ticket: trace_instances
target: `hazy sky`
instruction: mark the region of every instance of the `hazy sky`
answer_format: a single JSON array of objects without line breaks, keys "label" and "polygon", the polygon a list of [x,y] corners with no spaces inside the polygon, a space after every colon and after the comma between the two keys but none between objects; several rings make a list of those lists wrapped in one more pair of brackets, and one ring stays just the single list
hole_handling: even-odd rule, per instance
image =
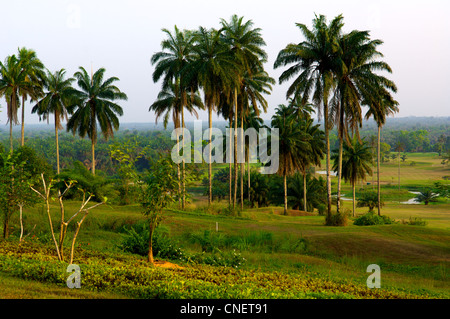
[{"label": "hazy sky", "polygon": [[[160,88],[160,83],[154,84],[151,77],[153,70],[150,60],[151,55],[160,50],[160,44],[163,38],[162,27],[172,30],[175,24],[181,29],[195,29],[199,26],[218,27],[220,18],[228,20],[232,14],[237,14],[253,21],[256,27],[261,28],[269,58],[266,69],[277,81],[282,69],[273,70],[273,64],[278,52],[288,44],[300,42],[303,38],[295,23],[304,23],[310,26],[315,14],[323,14],[330,20],[340,13],[344,16],[344,31],[358,30],[370,30],[372,37],[385,41],[380,49],[393,70],[391,77],[399,87],[396,97],[400,104],[400,113],[396,116],[450,116],[450,84],[448,80],[450,69],[450,0],[408,1],[324,1],[252,0],[202,1],[198,0],[180,1],[169,0],[163,1],[98,1],[33,1],[15,0],[2,3],[2,16],[0,32],[0,59],[17,52],[18,47],[25,47],[34,49],[47,68],[53,72],[64,67],[70,77],[81,65],[88,70],[106,67],[106,77],[116,76],[121,79],[117,84],[128,96],[128,101],[121,102],[124,112],[121,122],[154,122],[156,116],[147,109],[155,99]],[[277,104],[286,103],[285,94],[287,86],[277,84],[268,98],[270,109],[262,118],[270,119]],[[26,123],[38,123],[38,116],[30,112],[31,106],[26,104]],[[6,103],[1,99],[0,127],[6,125]],[[207,121],[207,112],[200,113],[201,119]]]}]

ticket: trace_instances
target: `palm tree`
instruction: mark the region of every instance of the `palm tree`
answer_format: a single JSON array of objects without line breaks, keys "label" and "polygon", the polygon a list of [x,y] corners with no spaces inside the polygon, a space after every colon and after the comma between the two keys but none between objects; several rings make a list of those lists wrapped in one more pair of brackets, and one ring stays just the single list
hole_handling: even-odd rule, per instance
[{"label": "palm tree", "polygon": [[359,138],[358,127],[362,126],[361,104],[365,101],[378,94],[379,87],[385,87],[389,89],[395,89],[395,84],[383,76],[374,73],[374,71],[383,71],[391,73],[392,71],[388,64],[382,61],[377,61],[376,58],[384,56],[376,48],[383,43],[381,40],[371,40],[368,31],[359,31],[355,30],[342,36],[338,39],[341,52],[340,59],[341,57],[342,67],[337,74],[337,83],[335,92],[331,102],[331,112],[334,116],[338,130],[339,146],[339,163],[337,167],[338,177],[337,208],[338,214],[340,210],[340,197],[342,173],[342,167],[341,160],[342,156],[344,139],[349,143],[348,133],[349,129]]},{"label": "palm tree", "polygon": [[[244,120],[244,130],[247,130],[248,128],[252,128],[258,131],[260,128],[265,127],[263,119],[257,115],[257,111],[253,110],[255,109],[250,109],[250,111],[245,115]],[[248,201],[251,202],[251,190],[250,192],[251,185],[250,162],[250,147],[249,143],[245,143],[246,158],[245,159],[247,163],[247,179],[248,191],[247,189],[248,197]]]},{"label": "palm tree", "polygon": [[[163,50],[154,54],[151,59],[151,63],[156,65],[153,74],[153,81],[156,83],[163,77],[162,85],[163,89],[168,86],[174,84],[178,87],[174,92],[178,94],[181,102],[179,110],[179,116],[177,117],[181,122],[183,143],[184,145],[184,108],[187,103],[187,91],[190,89],[183,77],[183,70],[193,59],[193,48],[194,38],[192,32],[185,30],[181,31],[175,25],[173,35],[168,29],[161,29],[166,34],[167,38],[160,43]],[[181,182],[183,190],[181,198],[181,203],[183,210],[185,206],[185,162],[183,157],[182,166],[182,172],[183,176]],[[180,127],[177,123],[174,128]],[[179,140],[176,142],[179,144]]]},{"label": "palm tree", "polygon": [[[212,112],[230,96],[230,88],[236,85],[236,79],[234,75],[238,70],[238,66],[229,53],[228,49],[224,44],[221,38],[221,30],[210,29],[209,31],[201,26],[195,34],[195,44],[193,49],[195,56],[192,62],[186,70],[186,78],[189,83],[196,82],[202,88],[204,95],[204,104],[208,110],[208,125],[210,130],[209,139],[212,140]],[[208,171],[209,181],[209,192],[208,203],[210,206],[212,199],[212,178],[211,147],[208,151],[209,161]]]},{"label": "palm tree", "polygon": [[306,134],[302,129],[296,118],[291,115],[291,110],[283,105],[279,105],[274,116],[272,117],[271,126],[279,129],[279,168],[276,174],[283,176],[284,198],[284,214],[287,215],[287,177],[302,169],[303,162],[302,153],[310,152],[311,146],[311,137]]},{"label": "palm tree", "polygon": [[[18,54],[18,59],[22,69],[25,75],[25,81],[27,81],[29,85],[23,90],[19,88],[20,93],[22,97],[21,132],[21,146],[24,146],[24,132],[25,110],[25,101],[27,100],[27,96],[29,96],[33,99],[37,99],[41,95],[43,86],[45,83],[45,77],[44,66],[42,62],[38,59],[35,51],[24,47],[19,49]],[[32,90],[30,93],[30,87]]]},{"label": "palm tree", "polygon": [[367,175],[371,175],[372,171],[371,167],[372,163],[372,154],[370,146],[364,142],[364,138],[361,143],[356,136],[354,136],[350,145],[346,143],[343,146],[342,156],[340,150],[331,157],[334,161],[333,169],[337,170],[339,165],[342,165],[342,176],[346,182],[350,182],[352,186],[353,196],[353,216],[355,216],[355,209],[356,201],[355,197],[356,189],[356,184],[358,180],[364,180]]},{"label": "palm tree", "polygon": [[288,69],[283,72],[279,78],[279,83],[281,84],[290,80],[295,77],[288,89],[286,95],[287,99],[292,96],[296,99],[301,96],[304,103],[308,101],[312,92],[312,100],[318,109],[319,120],[323,115],[324,121],[326,152],[327,192],[327,220],[331,215],[331,197],[330,150],[329,131],[332,127],[332,123],[329,119],[329,112],[328,105],[331,92],[335,84],[336,73],[343,67],[340,58],[340,49],[338,41],[343,25],[343,19],[342,15],[335,17],[328,25],[325,16],[321,15],[314,18],[312,31],[306,25],[297,23],[297,25],[305,38],[305,40],[297,44],[289,44],[283,49],[279,53],[274,64],[274,68],[291,65]]},{"label": "palm tree", "polygon": [[310,147],[302,153],[302,166],[301,164],[304,181],[303,182],[304,187],[303,191],[304,203],[304,211],[307,211],[307,184],[306,180],[307,176],[307,171],[311,165],[320,166],[322,160],[324,156],[325,146],[324,139],[324,131],[321,130],[319,124],[313,125],[313,118],[304,118],[299,122],[302,130],[305,134],[310,140]]},{"label": "palm tree", "polygon": [[5,97],[7,104],[7,115],[10,126],[10,150],[12,153],[13,149],[12,126],[18,124],[18,109],[20,105],[19,95],[27,92],[34,95],[34,91],[30,81],[27,81],[26,73],[24,71],[19,60],[15,55],[12,55],[7,57],[3,63],[0,62],[0,70],[1,74],[0,83],[0,95]]},{"label": "palm tree", "polygon": [[[259,105],[265,113],[267,110],[268,104],[263,95],[264,94],[269,94],[272,88],[271,84],[275,84],[275,80],[268,75],[267,72],[262,69],[262,61],[261,64],[255,65],[255,69],[251,72],[245,71],[241,83],[240,93],[238,97],[238,105],[241,105],[241,128],[245,130],[245,118],[250,112],[254,112],[255,116],[259,116],[260,112]],[[243,209],[243,190],[244,164],[242,161],[241,166],[241,209]],[[244,156],[245,154],[245,143],[243,133],[241,139],[241,151]],[[254,128],[260,128],[258,126]]]},{"label": "palm tree", "polygon": [[97,122],[105,139],[114,136],[114,130],[118,129],[120,124],[117,115],[123,115],[123,108],[114,101],[121,100],[127,100],[127,95],[112,83],[120,80],[116,76],[103,80],[106,69],[102,68],[98,69],[91,77],[83,67],[79,67],[79,71],[74,74],[78,85],[81,90],[75,90],[73,92],[77,99],[76,103],[68,109],[69,113],[73,113],[69,119],[67,125],[67,131],[71,131],[75,135],[76,131],[83,139],[87,134],[91,141],[92,167],[92,174],[95,175],[95,147],[97,140]]},{"label": "palm tree", "polygon": [[[237,188],[237,131],[238,115],[241,119],[241,127],[243,123],[243,107],[238,105],[238,96],[241,92],[244,75],[247,71],[247,76],[252,76],[255,70],[259,70],[263,69],[261,64],[267,61],[267,54],[262,47],[266,45],[261,35],[261,28],[253,28],[253,22],[250,20],[243,22],[244,17],[239,17],[234,14],[228,22],[221,18],[221,24],[224,31],[222,39],[227,44],[234,61],[240,66],[235,71],[235,78],[237,83],[234,87],[234,103],[235,107],[234,114],[235,119],[234,123],[235,127],[234,136],[234,154],[235,182],[233,202],[233,208],[236,202]],[[243,188],[241,188],[241,200],[243,197]],[[241,144],[243,147],[243,134],[241,137]]]},{"label": "palm tree", "polygon": [[59,150],[58,132],[62,127],[61,122],[67,119],[68,112],[67,109],[76,102],[77,95],[72,86],[72,83],[76,80],[73,78],[65,78],[66,69],[62,69],[53,73],[47,70],[47,74],[45,78],[45,87],[47,91],[42,99],[37,102],[32,109],[32,113],[36,113],[44,120],[49,120],[50,114],[54,114],[55,128],[56,151],[57,167],[57,174],[60,174]]},{"label": "palm tree", "polygon": [[416,196],[416,200],[420,202],[424,202],[425,205],[428,205],[430,201],[431,202],[436,202],[439,195],[440,194],[433,193],[431,189],[427,189],[419,192],[420,193]]},{"label": "palm tree", "polygon": [[372,115],[376,122],[378,130],[377,135],[377,185],[378,203],[377,207],[378,211],[378,215],[381,216],[381,196],[380,173],[381,149],[381,129],[384,124],[386,120],[386,116],[391,115],[398,111],[398,102],[394,100],[390,93],[385,89],[380,89],[379,94],[370,100],[365,102],[369,107],[369,108],[365,115],[365,119],[369,119]]},{"label": "palm tree", "polygon": [[400,152],[404,150],[404,143],[401,141],[397,141],[395,144],[395,148],[394,148],[398,153],[398,188],[400,191],[400,161],[401,159]]}]

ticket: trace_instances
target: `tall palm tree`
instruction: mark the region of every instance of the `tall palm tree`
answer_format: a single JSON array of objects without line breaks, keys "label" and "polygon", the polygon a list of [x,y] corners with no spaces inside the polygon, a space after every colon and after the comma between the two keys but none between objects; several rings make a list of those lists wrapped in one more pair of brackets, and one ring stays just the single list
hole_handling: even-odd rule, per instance
[{"label": "tall palm tree", "polygon": [[57,170],[58,175],[60,172],[59,150],[58,131],[63,128],[61,122],[68,119],[68,113],[67,109],[76,102],[77,95],[72,86],[72,83],[76,80],[73,78],[65,78],[66,69],[62,69],[53,73],[47,70],[47,74],[45,80],[45,87],[47,91],[44,95],[44,97],[37,102],[32,109],[32,113],[37,113],[41,119],[49,121],[50,114],[54,114],[56,148]]},{"label": "tall palm tree", "polygon": [[380,172],[381,150],[381,130],[386,121],[386,116],[392,115],[399,111],[398,106],[398,102],[394,100],[390,92],[385,89],[381,88],[380,89],[377,95],[364,103],[369,106],[369,108],[365,115],[365,119],[369,119],[372,116],[377,124],[377,185],[378,203],[377,207],[378,211],[378,215],[381,216],[381,195]]},{"label": "tall palm tree", "polygon": [[104,74],[106,70],[103,68],[98,69],[91,77],[83,67],[79,67],[79,71],[74,74],[80,89],[73,92],[78,101],[68,109],[69,113],[73,113],[69,119],[67,125],[67,131],[71,131],[75,135],[76,131],[83,139],[87,134],[91,141],[92,168],[91,173],[95,176],[95,147],[97,140],[97,122],[105,139],[114,136],[114,130],[118,130],[120,124],[117,116],[123,115],[123,108],[114,101],[121,100],[127,100],[127,95],[118,88],[114,83],[120,79],[116,77],[111,77],[104,80]]},{"label": "tall palm tree", "polygon": [[[260,128],[265,127],[263,119],[257,115],[257,113],[254,109],[250,109],[250,111],[246,113],[246,114],[244,118],[244,130],[247,130],[248,128],[252,128],[256,130],[258,132]],[[250,162],[250,147],[249,143],[245,143],[246,158],[245,159],[247,163],[247,175],[248,191],[247,189],[248,197],[248,201],[251,202],[251,185]]]},{"label": "tall palm tree", "polygon": [[[230,93],[230,88],[236,85],[236,77],[234,76],[238,71],[238,66],[229,53],[228,47],[224,45],[221,36],[223,30],[208,29],[200,27],[195,34],[195,43],[194,48],[195,56],[192,62],[186,70],[186,78],[188,82],[196,82],[202,88],[204,95],[204,104],[208,111],[208,126],[210,130],[209,139],[212,140],[212,112],[222,104],[229,101]],[[212,177],[211,148],[208,149],[209,162],[208,166],[209,190],[208,204],[210,205],[212,200]]]},{"label": "tall palm tree", "polygon": [[[238,117],[241,117],[241,129],[243,122],[243,108],[238,106],[238,96],[241,92],[244,75],[247,71],[247,76],[252,76],[255,69],[259,70],[263,69],[262,64],[267,61],[267,54],[263,48],[266,44],[262,37],[260,28],[254,28],[252,20],[248,20],[244,22],[244,17],[239,17],[234,14],[228,22],[221,18],[221,24],[224,31],[223,36],[223,40],[228,46],[231,54],[239,66],[235,76],[237,80],[237,84],[234,88],[234,103],[235,107],[234,116],[235,116],[234,147],[235,186],[234,190],[233,205],[236,203],[237,187],[237,129]],[[243,188],[241,188],[241,200],[243,197]],[[243,147],[243,134],[241,137],[241,144]],[[242,208],[243,203],[240,204]]]},{"label": "tall palm tree", "polygon": [[334,161],[333,169],[337,170],[339,165],[342,165],[342,176],[344,180],[351,183],[353,194],[353,216],[355,216],[355,209],[356,201],[355,196],[357,180],[364,180],[367,175],[371,175],[372,171],[371,167],[372,163],[372,154],[370,146],[363,139],[361,143],[355,135],[351,141],[350,145],[346,143],[343,146],[342,156],[339,150],[331,157]]},{"label": "tall palm tree", "polygon": [[310,151],[311,145],[311,141],[310,136],[307,136],[296,119],[291,114],[291,110],[283,105],[279,105],[274,116],[272,117],[271,126],[279,129],[279,168],[276,174],[283,176],[284,194],[284,214],[287,215],[287,177],[302,169],[303,160],[302,155],[303,154]]},{"label": "tall palm tree", "polygon": [[304,179],[303,183],[304,189],[303,188],[304,206],[304,211],[307,211],[307,184],[306,180],[307,176],[307,171],[311,165],[320,166],[323,158],[325,154],[325,144],[324,131],[321,130],[319,124],[313,125],[313,118],[303,118],[299,121],[302,130],[310,141],[310,147],[303,152],[301,158],[301,169]]},{"label": "tall palm tree", "polygon": [[[241,128],[245,130],[245,118],[252,110],[256,116],[260,116],[260,106],[263,112],[267,112],[268,103],[262,94],[269,94],[275,81],[262,67],[262,61],[261,63],[253,66],[254,68],[251,72],[245,71],[242,78],[238,99],[238,105],[240,105],[241,113],[240,111]],[[242,162],[240,170],[241,172],[241,209],[243,209],[244,198],[243,200],[244,162]],[[245,162],[245,143],[243,133],[241,139],[241,151],[244,157]]]},{"label": "tall palm tree", "polygon": [[[183,69],[193,60],[193,48],[194,38],[192,32],[185,30],[180,30],[175,24],[173,35],[168,29],[161,29],[168,37],[161,42],[162,51],[155,53],[151,59],[151,63],[156,65],[153,74],[153,80],[156,84],[163,76],[162,85],[163,89],[168,86],[174,84],[178,87],[174,92],[178,94],[181,102],[179,110],[179,114],[178,118],[183,129],[185,128],[184,119],[184,108],[187,103],[187,91],[189,89],[183,76]],[[185,204],[185,162],[183,157],[182,166],[182,176],[181,183],[183,191],[181,197],[181,205],[184,210]],[[184,143],[184,131],[182,131],[183,145]],[[175,128],[181,127],[175,124]],[[176,142],[179,144],[179,140]]]},{"label": "tall palm tree", "polygon": [[13,147],[12,126],[18,124],[18,109],[20,106],[20,99],[19,101],[20,93],[27,91],[33,94],[33,89],[30,82],[26,80],[26,75],[22,68],[18,59],[15,55],[11,55],[5,58],[4,64],[0,62],[0,70],[1,74],[0,83],[0,95],[5,97],[7,104],[7,116],[10,127],[10,151],[13,152]]},{"label": "tall palm tree", "polygon": [[283,49],[279,53],[274,64],[274,68],[291,65],[288,69],[284,71],[279,78],[279,83],[281,84],[294,78],[286,93],[287,99],[293,95],[294,99],[301,96],[304,102],[308,101],[312,92],[312,101],[319,110],[318,114],[319,118],[323,116],[324,122],[326,149],[327,193],[327,220],[331,215],[331,197],[330,150],[329,131],[332,127],[333,123],[329,120],[329,111],[328,106],[330,95],[335,84],[336,73],[342,68],[342,63],[340,59],[340,49],[338,41],[341,35],[341,31],[343,26],[343,19],[342,15],[337,16],[327,25],[326,17],[322,15],[313,18],[313,25],[311,31],[306,25],[298,23],[296,24],[306,39],[298,44],[289,44]]},{"label": "tall palm tree", "polygon": [[[24,133],[25,111],[25,102],[28,96],[35,100],[42,94],[43,85],[45,84],[45,77],[44,64],[39,60],[35,51],[24,47],[18,50],[18,59],[22,69],[25,75],[25,79],[28,83],[27,88],[23,90],[19,88],[20,93],[22,97],[21,131],[21,146],[24,146]],[[29,87],[33,90],[30,92]]]},{"label": "tall palm tree", "polygon": [[384,76],[375,73],[375,71],[392,72],[390,67],[386,62],[375,60],[379,57],[383,57],[382,53],[377,50],[377,47],[383,43],[381,40],[371,40],[369,32],[355,30],[347,34],[341,36],[338,40],[341,51],[340,57],[342,62],[342,67],[337,74],[336,83],[337,83],[331,103],[331,110],[338,130],[339,148],[339,163],[337,167],[338,190],[337,195],[337,211],[340,212],[340,202],[342,171],[342,156],[344,139],[347,143],[350,143],[348,132],[350,129],[359,139],[359,133],[358,128],[362,126],[362,111],[361,106],[363,102],[378,94],[379,87],[384,87],[388,89],[395,89],[395,84]]}]

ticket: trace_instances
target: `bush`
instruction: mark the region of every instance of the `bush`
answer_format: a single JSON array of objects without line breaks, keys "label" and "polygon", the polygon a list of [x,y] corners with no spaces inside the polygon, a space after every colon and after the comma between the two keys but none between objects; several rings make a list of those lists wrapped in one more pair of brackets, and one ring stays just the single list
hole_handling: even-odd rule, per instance
[{"label": "bush", "polygon": [[428,222],[420,218],[414,217],[415,218],[410,217],[409,220],[402,220],[402,223],[408,225],[425,226],[429,223]]},{"label": "bush", "polygon": [[[124,226],[126,233],[121,243],[118,247],[124,251],[144,256],[148,256],[149,230],[147,223],[142,223],[130,227],[129,229]],[[185,254],[178,244],[168,236],[168,230],[160,226],[155,229],[153,236],[153,253],[155,257],[170,259],[185,259]]]},{"label": "bush", "polygon": [[380,216],[372,212],[369,212],[359,217],[354,221],[354,225],[362,226],[375,225],[391,224],[394,222],[387,216]]},{"label": "bush", "polygon": [[348,222],[348,211],[342,211],[338,213],[332,213],[330,217],[326,217],[325,225],[330,226],[346,226]]}]

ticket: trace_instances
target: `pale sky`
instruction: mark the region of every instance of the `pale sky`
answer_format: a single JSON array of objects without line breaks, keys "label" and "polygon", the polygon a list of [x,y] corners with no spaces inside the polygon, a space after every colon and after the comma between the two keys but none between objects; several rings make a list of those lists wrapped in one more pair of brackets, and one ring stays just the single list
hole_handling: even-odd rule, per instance
[{"label": "pale sky", "polygon": [[[279,51],[289,43],[298,43],[304,39],[294,23],[303,23],[310,26],[315,14],[324,14],[329,21],[342,12],[344,19],[344,31],[348,32],[354,29],[371,31],[371,37],[385,41],[380,50],[384,55],[384,60],[393,68],[393,74],[388,76],[398,85],[398,92],[395,96],[400,104],[400,112],[395,116],[450,116],[450,84],[448,80],[450,69],[450,0],[408,1],[347,1],[251,0],[203,1],[199,0],[179,1],[140,1],[136,0],[120,1],[64,1],[60,0],[34,1],[15,0],[2,3],[2,15],[0,33],[0,59],[17,52],[18,47],[27,47],[35,50],[38,56],[49,70],[54,71],[64,67],[70,77],[81,65],[88,70],[106,67],[106,77],[116,76],[120,78],[117,86],[128,95],[128,101],[120,102],[124,110],[121,122],[154,122],[156,116],[147,109],[154,101],[160,89],[160,83],[152,83],[153,68],[149,58],[160,49],[160,44],[164,37],[162,27],[172,30],[175,24],[181,29],[196,29],[200,26],[219,27],[220,18],[227,20],[234,14],[253,20],[255,27],[261,28],[269,59],[265,69],[277,82],[267,99],[270,105],[268,113],[261,115],[265,119],[270,119],[277,105],[286,103],[285,96],[287,85],[279,85],[278,78],[284,68],[273,70],[273,63]],[[27,103],[25,123],[39,123],[38,116],[30,113],[31,107]],[[1,98],[0,126],[6,125],[6,102]],[[207,112],[201,112],[200,119],[207,121]],[[187,117],[188,121],[195,118]]]}]

